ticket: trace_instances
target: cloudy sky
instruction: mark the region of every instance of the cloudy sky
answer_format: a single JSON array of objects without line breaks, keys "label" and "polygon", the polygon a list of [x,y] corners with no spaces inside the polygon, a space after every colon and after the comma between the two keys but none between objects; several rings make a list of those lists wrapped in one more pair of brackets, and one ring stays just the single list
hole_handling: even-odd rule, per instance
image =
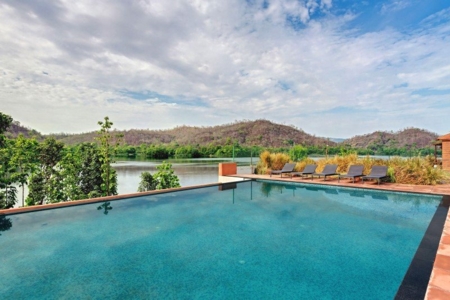
[{"label": "cloudy sky", "polygon": [[98,129],[97,121],[108,115],[117,129],[165,129],[181,125],[204,126],[217,125],[242,120],[268,119],[277,123],[295,126],[318,136],[345,138],[378,130],[399,130],[409,127],[419,127],[441,134],[449,133],[450,98],[450,1],[444,0],[221,0],[95,0],[0,0],[0,110],[27,126],[43,132],[84,132]]}]

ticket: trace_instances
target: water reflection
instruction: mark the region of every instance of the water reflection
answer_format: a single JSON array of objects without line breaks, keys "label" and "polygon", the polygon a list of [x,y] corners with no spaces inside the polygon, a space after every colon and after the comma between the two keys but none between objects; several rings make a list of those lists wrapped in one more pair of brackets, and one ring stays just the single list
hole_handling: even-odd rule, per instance
[{"label": "water reflection", "polygon": [[232,190],[232,202],[234,205],[235,201],[235,190],[237,187],[237,183],[233,182],[229,182],[231,183],[225,183],[221,184],[218,186],[218,190],[221,191]]},{"label": "water reflection", "polygon": [[101,205],[97,207],[97,210],[103,210],[103,213],[106,215],[110,212],[108,211],[113,209],[113,208],[110,204],[110,202],[108,201],[106,202],[105,202]]},{"label": "water reflection", "polygon": [[281,194],[283,193],[283,189],[287,188],[289,185],[284,184],[280,184],[271,182],[271,183],[262,182],[260,187],[261,193],[267,197],[270,197],[273,191]]},{"label": "water reflection", "polygon": [[[3,215],[0,215],[0,231],[5,231],[9,230],[12,226],[12,223],[10,219]],[[0,235],[1,237],[1,232]]]}]

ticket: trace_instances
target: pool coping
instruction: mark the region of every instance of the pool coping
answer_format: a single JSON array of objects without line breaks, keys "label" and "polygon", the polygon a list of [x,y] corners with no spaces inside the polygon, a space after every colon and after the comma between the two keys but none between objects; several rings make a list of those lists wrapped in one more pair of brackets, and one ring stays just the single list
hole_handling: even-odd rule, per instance
[{"label": "pool coping", "polygon": [[[339,182],[333,178],[329,178],[328,180],[318,179],[313,180],[296,177],[292,178],[288,177],[269,177],[269,175],[243,174],[229,175],[238,181],[253,180],[257,179],[287,182],[305,183],[330,186],[347,187],[359,189],[369,189],[396,192],[400,192],[443,196],[450,200],[450,184],[434,186],[426,186],[386,183],[378,184],[371,182],[362,183],[358,181],[354,183],[349,180],[342,180]],[[450,299],[450,210],[448,210],[438,248],[434,261],[431,274],[424,299],[429,300],[446,299]],[[229,184],[225,179],[223,182],[218,182],[184,187],[127,194],[72,201],[50,204],[0,210],[0,215],[10,215],[57,208],[69,206],[81,205],[139,197],[149,195],[160,194],[216,186]]]},{"label": "pool coping", "polygon": [[138,192],[134,193],[100,197],[95,198],[78,200],[40,205],[29,206],[17,208],[5,209],[0,209],[0,215],[11,215],[23,213],[43,210],[54,209],[64,207],[82,205],[103,202],[108,201],[112,201],[145,196],[150,195],[161,194],[180,191],[210,187],[215,186],[224,185],[229,182],[218,182],[214,183],[197,185],[176,188],[172,188],[160,190],[155,190],[143,192]]}]

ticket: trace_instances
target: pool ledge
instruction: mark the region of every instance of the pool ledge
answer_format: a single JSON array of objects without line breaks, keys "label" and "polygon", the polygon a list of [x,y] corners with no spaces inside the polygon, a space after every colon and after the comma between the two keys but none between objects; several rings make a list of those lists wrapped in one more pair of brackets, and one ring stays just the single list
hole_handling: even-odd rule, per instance
[{"label": "pool ledge", "polygon": [[224,180],[219,182],[207,184],[189,186],[177,188],[173,188],[160,190],[156,190],[144,192],[139,192],[128,194],[123,194],[111,196],[101,197],[88,199],[78,200],[63,202],[41,205],[28,206],[24,207],[7,209],[0,209],[0,215],[9,215],[29,212],[43,210],[58,208],[63,207],[80,205],[110,201],[120,200],[122,199],[139,197],[156,194],[162,194],[172,192],[195,189],[208,187],[221,185],[229,182],[246,180],[242,178],[239,179],[235,177],[234,179]]},{"label": "pool ledge", "polygon": [[[370,189],[398,192],[402,192],[419,193],[433,195],[440,195],[449,200],[450,198],[450,184],[431,186],[388,183],[383,183],[379,185],[373,182],[368,182],[362,183],[361,181],[353,183],[349,180],[342,180],[338,183],[337,179],[331,178],[326,180],[320,179],[301,179],[297,177],[292,178],[276,176],[247,174],[249,175],[240,174],[235,176],[252,179],[265,179],[276,180],[288,182],[311,183],[323,185]],[[449,210],[445,221],[443,230],[434,262],[425,297],[426,300],[450,299],[450,210]]]}]

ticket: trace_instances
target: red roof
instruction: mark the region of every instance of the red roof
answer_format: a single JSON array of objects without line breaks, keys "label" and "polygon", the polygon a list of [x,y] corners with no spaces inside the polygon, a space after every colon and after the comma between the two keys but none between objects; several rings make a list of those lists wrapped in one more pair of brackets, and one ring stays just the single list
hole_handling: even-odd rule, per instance
[{"label": "red roof", "polygon": [[441,140],[450,141],[450,133],[445,135],[444,135],[437,138],[437,140]]}]

